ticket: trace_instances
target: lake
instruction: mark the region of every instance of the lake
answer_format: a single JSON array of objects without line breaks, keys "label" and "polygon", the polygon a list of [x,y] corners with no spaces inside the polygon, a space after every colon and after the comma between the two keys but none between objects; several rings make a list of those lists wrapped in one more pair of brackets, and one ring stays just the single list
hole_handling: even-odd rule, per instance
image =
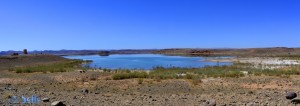
[{"label": "lake", "polygon": [[[89,64],[88,65],[93,68],[98,68],[119,69],[142,69],[149,70],[153,69],[153,67],[161,66],[166,68],[171,67],[175,67],[194,68],[198,68],[208,66],[213,66],[230,65],[233,63],[227,62],[211,62],[205,61],[207,57],[195,57],[175,56],[162,55],[154,54],[117,54],[113,55],[106,56],[92,55],[78,55],[64,56],[65,58],[74,59],[90,60],[94,61]],[[230,58],[228,57],[214,57],[217,58]],[[208,57],[211,58],[213,57]]]}]

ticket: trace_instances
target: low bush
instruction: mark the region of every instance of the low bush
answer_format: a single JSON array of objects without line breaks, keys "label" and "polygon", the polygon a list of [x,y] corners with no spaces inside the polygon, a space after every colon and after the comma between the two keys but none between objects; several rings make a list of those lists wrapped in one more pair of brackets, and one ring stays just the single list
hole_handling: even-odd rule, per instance
[{"label": "low bush", "polygon": [[174,67],[168,68],[160,67],[156,67],[151,71],[148,73],[140,71],[119,70],[115,71],[113,77],[114,80],[128,79],[133,78],[149,78],[154,79],[158,81],[165,79],[192,79],[190,80],[205,78],[222,78],[226,77],[235,78],[243,77],[246,75],[242,72],[247,71],[247,75],[262,76],[262,75],[269,76],[276,76],[288,78],[291,75],[300,75],[300,67],[298,66],[291,66],[287,68],[269,69],[263,69],[255,68],[252,66],[248,64],[242,64],[238,63],[240,64],[235,64],[231,66],[209,66],[201,68],[182,68]]},{"label": "low bush", "polygon": [[202,83],[202,80],[198,78],[194,79],[192,79],[192,84],[195,85],[199,85],[197,84]]},{"label": "low bush", "polygon": [[138,80],[138,84],[142,84],[144,80],[142,79],[144,78],[139,78]]},{"label": "low bush", "polygon": [[72,70],[76,68],[80,68],[82,63],[82,61],[78,60],[67,60],[69,61],[64,61],[56,63],[45,65],[29,66],[25,67],[21,67],[11,68],[10,71],[15,71],[17,73],[24,73],[41,72],[52,72],[50,73],[59,72],[64,72]]},{"label": "low bush", "polygon": [[112,78],[115,80],[127,79],[134,78],[148,78],[149,74],[148,76],[148,73],[144,72],[140,72],[136,71],[132,72],[128,72],[124,71],[126,72],[119,72],[113,75]]}]

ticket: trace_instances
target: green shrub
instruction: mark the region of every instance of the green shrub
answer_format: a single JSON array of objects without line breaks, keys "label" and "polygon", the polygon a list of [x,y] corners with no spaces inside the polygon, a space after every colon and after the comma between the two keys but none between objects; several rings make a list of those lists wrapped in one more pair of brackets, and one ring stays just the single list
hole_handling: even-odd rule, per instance
[{"label": "green shrub", "polygon": [[69,61],[64,61],[56,63],[45,65],[29,66],[25,67],[21,67],[11,68],[10,71],[15,71],[17,73],[24,73],[41,72],[52,72],[50,73],[59,72],[64,72],[75,69],[76,68],[80,68],[81,66],[82,61],[78,60],[67,60]]},{"label": "green shrub", "polygon": [[[241,77],[245,75],[239,71],[244,69],[239,69],[238,67],[224,66],[216,66],[214,67],[194,68],[179,68],[175,67],[171,68],[158,68],[150,72],[150,78],[160,77],[162,79],[166,79],[181,78],[190,79],[206,77],[216,77],[214,78],[221,77]],[[189,73],[184,76],[178,76],[178,73]]]},{"label": "green shrub", "polygon": [[138,71],[130,72],[126,71],[124,72],[119,72],[113,75],[112,78],[115,80],[127,79],[134,78],[148,78],[149,74],[148,76],[148,73],[144,72],[136,72]]},{"label": "green shrub", "polygon": [[195,85],[199,85],[197,84],[202,83],[202,80],[198,78],[194,79],[192,79],[192,84]]},{"label": "green shrub", "polygon": [[113,80],[129,79],[127,78],[129,78],[127,73],[119,73],[115,74],[112,76]]},{"label": "green shrub", "polygon": [[138,84],[142,84],[143,83],[143,79],[141,78],[138,79]]}]

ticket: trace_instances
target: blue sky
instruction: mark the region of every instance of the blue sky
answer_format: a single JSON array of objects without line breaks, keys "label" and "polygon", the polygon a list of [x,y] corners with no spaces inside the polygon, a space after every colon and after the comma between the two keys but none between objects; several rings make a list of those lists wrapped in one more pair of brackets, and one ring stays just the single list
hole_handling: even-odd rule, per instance
[{"label": "blue sky", "polygon": [[274,47],[278,46],[291,47],[300,47],[300,0],[0,0],[0,51],[7,50],[21,50],[25,48],[32,50],[49,50],[72,49],[149,49],[172,48],[240,48],[263,47]]}]

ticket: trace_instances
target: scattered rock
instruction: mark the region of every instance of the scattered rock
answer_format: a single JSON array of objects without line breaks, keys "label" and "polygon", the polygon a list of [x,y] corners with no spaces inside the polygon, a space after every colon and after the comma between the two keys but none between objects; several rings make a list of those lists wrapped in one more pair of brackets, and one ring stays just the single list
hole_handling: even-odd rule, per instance
[{"label": "scattered rock", "polygon": [[102,96],[107,97],[111,97],[112,95],[113,94],[105,93],[107,94],[103,94]]},{"label": "scattered rock", "polygon": [[12,91],[16,91],[17,93],[18,89],[9,87],[5,87],[6,90]]},{"label": "scattered rock", "polygon": [[64,104],[60,101],[55,101],[51,103],[51,106],[67,106]]},{"label": "scattered rock", "polygon": [[47,90],[45,89],[41,89],[42,92],[47,92]]},{"label": "scattered rock", "polygon": [[296,104],[300,104],[300,98],[294,98],[291,102],[291,103]]},{"label": "scattered rock", "polygon": [[49,92],[50,95],[53,95],[55,93],[53,92]]},{"label": "scattered rock", "polygon": [[81,73],[85,73],[85,71],[83,70],[77,70]]},{"label": "scattered rock", "polygon": [[259,103],[249,102],[251,103],[247,103],[246,106],[259,106]]},{"label": "scattered rock", "polygon": [[51,100],[48,98],[43,98],[42,101],[45,102],[49,102]]},{"label": "scattered rock", "polygon": [[88,94],[89,92],[89,90],[84,88],[85,89],[81,89],[81,92],[84,93]]},{"label": "scattered rock", "polygon": [[12,86],[13,85],[9,83],[5,85],[7,86],[8,87]]},{"label": "scattered rock", "polygon": [[177,77],[183,77],[187,75],[184,73],[180,73],[175,75],[179,76]]},{"label": "scattered rock", "polygon": [[239,71],[242,72],[246,77],[248,75],[248,71]]},{"label": "scattered rock", "polygon": [[216,101],[214,100],[208,100],[210,101],[206,101],[204,105],[205,106],[216,106]]},{"label": "scattered rock", "polygon": [[288,92],[286,95],[286,99],[291,99],[289,100],[296,98],[297,96],[298,95],[294,92]]}]

